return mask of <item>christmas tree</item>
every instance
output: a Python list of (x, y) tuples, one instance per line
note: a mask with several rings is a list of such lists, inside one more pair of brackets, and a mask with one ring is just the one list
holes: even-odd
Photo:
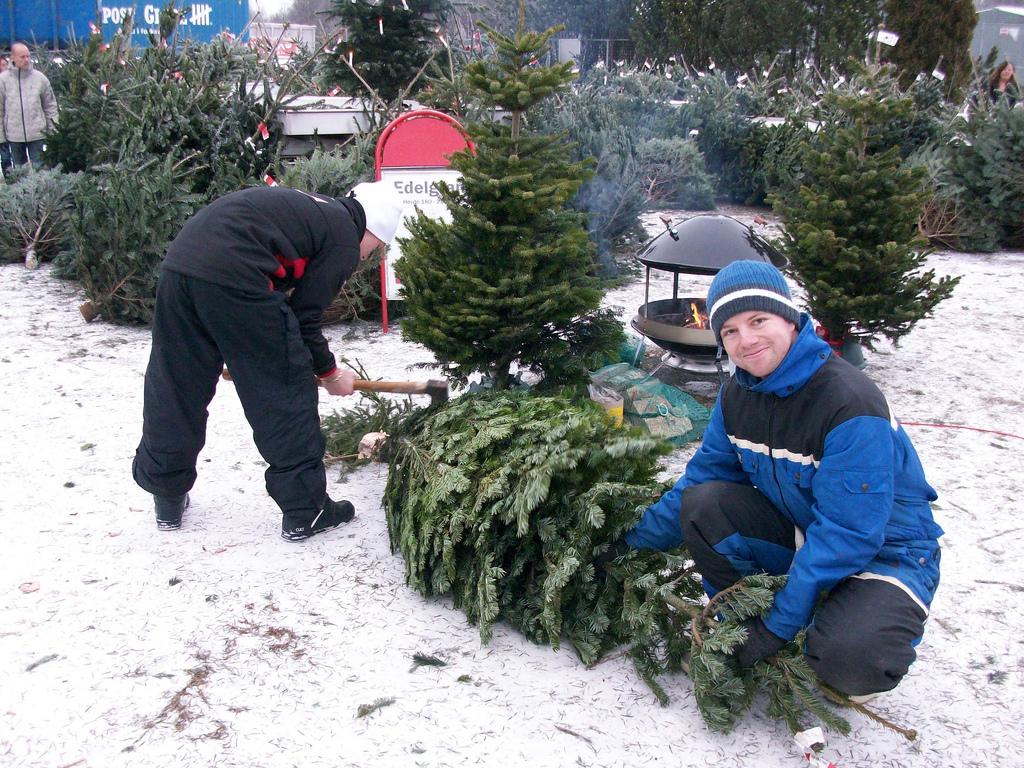
[(836, 346), (849, 339), (870, 348), (881, 335), (895, 342), (910, 331), (918, 321), (930, 315), (938, 303), (950, 295), (958, 280), (945, 277), (935, 281), (934, 270), (920, 271), (927, 257), (924, 239), (918, 233), (917, 222), (929, 194), (923, 184), (924, 169), (903, 164), (899, 146), (892, 143), (891, 126), (907, 122), (911, 107), (910, 100), (870, 88), (871, 73), (864, 92), (832, 93), (824, 99), (834, 119), (820, 128), (813, 142), (804, 143), (804, 180), (795, 194), (772, 201), (786, 224), (782, 244), (796, 278), (805, 289), (808, 309), (827, 331), (828, 337)]
[(594, 569), (591, 559), (630, 528), (658, 490), (654, 478), (658, 459), (670, 446), (634, 430), (616, 428), (598, 405), (585, 401), (577, 405), (562, 397), (541, 397), (523, 392), (489, 392), (465, 395), (438, 410), (432, 409), (407, 422), (385, 447), (390, 466), (384, 504), (392, 549), (405, 559), (407, 583), (426, 595), (450, 595), (488, 642), (494, 621), (502, 617), (534, 641), (558, 648), (564, 633), (587, 664), (625, 639), (625, 627), (621, 621), (622, 590), (615, 578)]
[(449, 0), (335, 0), (329, 15), (347, 31), (347, 37), (337, 40), (323, 68), (323, 76), (329, 85), (338, 85), (347, 95), (369, 97), (374, 93), (387, 102), (391, 102), (411, 86), (443, 36), (443, 25), (450, 8)]
[(584, 216), (566, 208), (589, 174), (586, 164), (569, 162), (570, 148), (562, 137), (530, 132), (526, 113), (543, 99), (567, 88), (573, 77), (571, 64), (539, 65), (555, 29), (540, 33), (524, 33), (521, 12), (519, 33), (511, 38), (484, 26), (495, 52), (492, 58), (467, 64), (466, 83), (488, 106), (508, 113), (507, 121), (470, 123), (467, 132), (476, 150), (454, 154), (450, 165), (463, 175), (459, 188), (439, 184), (441, 197), (451, 214), (450, 224), (421, 215), (412, 221), (396, 271), (404, 286), (407, 317), (402, 326), (405, 337), (429, 347), (454, 381), (465, 381), (470, 374), (482, 372), (501, 390), (513, 384), (512, 365), (543, 375), (545, 385), (580, 383), (621, 340), (621, 326), (610, 313), (598, 311), (602, 291), (593, 275), (594, 251), (584, 227)]
[(899, 70), (900, 84), (906, 88), (922, 73), (928, 76), (936, 70), (942, 73), (944, 90), (947, 97), (956, 101), (971, 77), (972, 67), (970, 47), (977, 20), (975, 5), (971, 0), (940, 0), (936, 2), (921, 3), (917, 0), (885, 0), (886, 25), (900, 35), (890, 57)]

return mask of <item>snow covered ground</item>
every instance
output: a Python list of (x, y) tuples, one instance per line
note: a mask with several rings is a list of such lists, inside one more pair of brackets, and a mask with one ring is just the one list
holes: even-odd
[[(588, 671), (570, 651), (535, 646), (501, 624), (488, 647), (447, 600), (426, 600), (404, 586), (403, 562), (390, 552), (380, 499), (386, 479), (386, 466), (364, 466), (341, 483), (329, 469), (330, 494), (353, 500), (359, 515), (349, 526), (299, 545), (279, 539), (280, 514), (263, 489), (263, 465), (230, 383), (222, 383), (211, 407), (209, 435), (185, 525), (180, 532), (156, 532), (150, 498), (131, 481), (130, 464), (140, 433), (142, 384), (149, 344), (148, 331), (81, 321), (77, 287), (53, 279), (48, 267), (32, 272), (13, 264), (0, 267), (0, 424), (4, 436), (0, 478), (0, 766), (507, 766), (806, 766), (785, 726), (767, 718), (758, 705), (733, 733), (719, 736), (705, 730), (684, 677), (665, 681), (673, 702), (662, 709), (624, 658), (614, 656)], [(1018, 453), (1024, 446), (1024, 301), (1020, 298), (1024, 253), (970, 254), (938, 253), (929, 260), (939, 273), (964, 276), (955, 294), (896, 348), (869, 354), (869, 372), (905, 423), (960, 425), (1009, 434), (932, 426), (907, 426), (939, 495), (935, 517), (945, 529), (942, 582), (916, 666), (898, 689), (873, 704), (886, 717), (920, 731), (913, 743), (851, 712), (852, 735), (831, 734), (824, 755), (840, 768), (859, 766), (1024, 766), (1024, 556), (1024, 483)], [(328, 329), (333, 347), (380, 377), (427, 377), (409, 365), (432, 361), (429, 351), (368, 324)], [(643, 283), (637, 281), (607, 297), (627, 322), (643, 301)], [(416, 652), (439, 657), (448, 665), (412, 667)], [(652, 297), (670, 296), (669, 277), (656, 279)], [(379, 700), (394, 700), (361, 718), (356, 711)], [(345, 403), (321, 395), (324, 413)], [(673, 474), (689, 453), (671, 456)], [(694, 292), (702, 296), (708, 281), (694, 279)]]

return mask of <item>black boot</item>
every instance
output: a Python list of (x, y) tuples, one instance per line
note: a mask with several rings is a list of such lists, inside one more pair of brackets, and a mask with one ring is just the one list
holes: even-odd
[(353, 505), (349, 502), (344, 500), (335, 502), (327, 498), (323, 509), (318, 513), (311, 520), (307, 518), (284, 515), (282, 522), (282, 538), (289, 541), (301, 541), (319, 533), (333, 529), (353, 519), (355, 512)]
[(184, 510), (189, 506), (190, 500), (188, 494), (177, 496), (164, 496), (154, 495), (157, 527), (160, 530), (175, 530), (180, 529)]

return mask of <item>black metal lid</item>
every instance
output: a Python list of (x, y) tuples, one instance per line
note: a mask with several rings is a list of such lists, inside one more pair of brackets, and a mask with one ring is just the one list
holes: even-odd
[(785, 256), (748, 226), (729, 216), (710, 214), (695, 216), (664, 231), (647, 242), (637, 255), (639, 261), (649, 267), (679, 273), (713, 275), (733, 261), (742, 260), (757, 260), (767, 262), (781, 268), (788, 264)]

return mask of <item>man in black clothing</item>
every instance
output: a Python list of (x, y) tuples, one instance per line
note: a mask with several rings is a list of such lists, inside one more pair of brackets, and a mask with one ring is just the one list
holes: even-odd
[(133, 477), (140, 486), (154, 495), (158, 529), (178, 529), (196, 477), (196, 461), (205, 441), (207, 410), (224, 365), (229, 369), (259, 452), (269, 465), (265, 474), (267, 491), (283, 511), (282, 537), (299, 541), (353, 519), (354, 509), (350, 502), (328, 499), (323, 458), (325, 443), (319, 424), (317, 382), (333, 395), (351, 395), (354, 373), (339, 370), (319, 326), (322, 314), (359, 263), (393, 238), (401, 217), (403, 203), (391, 183), (377, 182), (358, 184), (348, 197), (339, 199), (280, 187), (249, 188), (220, 198), (191, 217), (169, 247), (158, 282), (151, 355), (145, 378), (143, 435), (133, 463)]

